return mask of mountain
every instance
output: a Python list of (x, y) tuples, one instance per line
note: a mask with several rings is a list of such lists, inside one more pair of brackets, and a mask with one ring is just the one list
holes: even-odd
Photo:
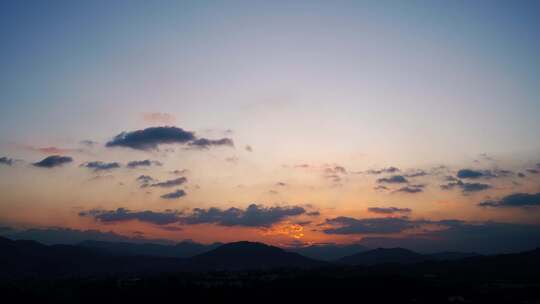
[[(282, 268), (306, 268), (326, 265), (326, 263), (313, 260), (295, 253), (285, 251), (279, 248), (259, 243), (241, 242), (225, 244), (205, 253), (189, 258), (163, 257), (127, 254), (121, 256), (118, 251), (112, 252), (100, 248), (90, 247), (85, 245), (97, 245), (86, 241), (84, 246), (70, 245), (44, 245), (35, 241), (19, 240), (11, 240), (0, 236), (0, 278), (27, 277), (56, 277), (85, 276), (115, 274), (150, 274), (201, 271), (257, 269)], [(106, 247), (111, 245), (114, 250), (116, 244), (98, 243)], [(127, 246), (128, 250), (133, 247)], [(158, 254), (163, 253), (158, 250)]]
[(242, 241), (238, 242), (225, 244), (213, 250), (193, 257), (188, 260), (190, 264), (212, 269), (225, 269), (229, 270), (248, 269), (293, 268), (306, 268), (323, 266), (327, 263), (311, 259), (294, 252), (288, 252), (280, 248), (260, 243), (252, 242)]
[(319, 244), (305, 247), (292, 248), (288, 250), (294, 252), (313, 259), (328, 261), (334, 261), (346, 256), (369, 250), (364, 246), (357, 244), (344, 245), (330, 244)]
[(180, 271), (185, 263), (184, 259), (170, 258), (142, 257), (119, 257), (103, 253), (94, 249), (71, 245), (44, 245), (35, 241), (19, 240), (11, 240), (0, 236), (0, 277), (49, 277), (82, 276), (101, 274), (142, 273), (156, 273)]
[(143, 256), (166, 257), (184, 258), (194, 256), (214, 249), (223, 244), (220, 243), (215, 243), (207, 245), (193, 242), (191, 241), (183, 241), (174, 245), (166, 245), (150, 243), (142, 243), (142, 244), (127, 242), (111, 242), (88, 240), (78, 244), (83, 247), (95, 249), (102, 252), (118, 256)]
[(457, 260), (463, 259), (471, 257), (479, 256), (479, 254), (472, 252), (453, 252), (449, 251), (451, 252), (442, 252), (425, 255), (428, 258), (432, 260), (444, 261)]
[(366, 266), (380, 264), (396, 263), (397, 264), (409, 264), (421, 262), (429, 259), (429, 258), (421, 254), (402, 248), (378, 248), (376, 249), (362, 252), (341, 258), (337, 261), (339, 264), (354, 265), (361, 265)]

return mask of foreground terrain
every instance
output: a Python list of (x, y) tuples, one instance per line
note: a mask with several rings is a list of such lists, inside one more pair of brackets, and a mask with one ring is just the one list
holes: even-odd
[(340, 299), (359, 302), (428, 303), (537, 303), (540, 298), (540, 249), (520, 253), (492, 256), (452, 253), (421, 255), (401, 248), (368, 250), (330, 262), (322, 262), (274, 247), (258, 243), (242, 242), (225, 244), (206, 252), (185, 258), (157, 257), (137, 255), (122, 256), (83, 246), (58, 245), (48, 246), (32, 241), (15, 241), (4, 238), (0, 240), (0, 291), (3, 298), (19, 301), (60, 303), (133, 302), (157, 301), (230, 303), (247, 302), (335, 301)]

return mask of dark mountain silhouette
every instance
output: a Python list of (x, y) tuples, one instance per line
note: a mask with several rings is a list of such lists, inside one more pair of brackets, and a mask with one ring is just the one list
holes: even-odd
[(145, 243), (141, 244), (126, 242), (114, 242), (96, 241), (88, 240), (79, 244), (80, 246), (97, 250), (102, 252), (119, 256), (142, 256), (165, 257), (173, 257), (182, 258), (191, 257), (211, 250), (219, 247), (223, 243), (215, 243), (207, 245), (193, 242), (191, 241), (183, 241), (174, 245), (165, 245), (150, 243)]
[(208, 252), (189, 258), (160, 257), (136, 255), (118, 255), (118, 252), (110, 253), (105, 250), (82, 246), (66, 245), (44, 245), (34, 241), (14, 240), (0, 237), (0, 277), (46, 277), (81, 276), (108, 274), (142, 274), (179, 272), (206, 271), (229, 269), (233, 270), (250, 269), (291, 268), (304, 268), (321, 266), (326, 263), (310, 259), (295, 253), (287, 252), (279, 248), (258, 243), (244, 242), (233, 243), (222, 245)]
[(463, 259), (471, 257), (479, 256), (479, 254), (478, 253), (470, 252), (438, 252), (440, 253), (435, 253), (424, 255), (427, 257), (432, 260), (438, 260), (442, 261), (457, 260)]
[(100, 274), (139, 273), (155, 273), (180, 271), (185, 263), (184, 259), (148, 257), (118, 257), (85, 247), (70, 245), (44, 245), (34, 241), (18, 240), (14, 241), (0, 236), (0, 277), (46, 277), (81, 276)]
[(402, 248), (379, 248), (377, 249), (371, 250), (344, 257), (336, 261), (340, 264), (353, 265), (362, 265), (367, 266), (371, 265), (392, 263), (403, 264), (408, 264), (421, 262), (429, 259), (428, 257), (418, 253)]
[(367, 247), (357, 244), (344, 245), (328, 244), (321, 244), (319, 245), (314, 245), (303, 247), (289, 249), (289, 251), (295, 252), (310, 258), (319, 260), (330, 261), (334, 261), (347, 256), (361, 252), (369, 250)]
[(443, 252), (427, 254), (422, 254), (403, 248), (377, 248), (379, 249), (370, 250), (347, 256), (337, 260), (337, 264), (356, 265), (360, 265), (367, 266), (381, 264), (412, 264), (429, 261), (444, 261), (461, 260), (467, 258), (479, 256), (480, 255), (475, 253), (453, 252)]
[(292, 267), (297, 268), (308, 268), (326, 265), (326, 263), (308, 258), (296, 253), (286, 251), (280, 248), (261, 243), (242, 241), (241, 242), (229, 243), (221, 246), (211, 251), (190, 258), (189, 262), (195, 265), (206, 267), (213, 269), (225, 269), (229, 270), (242, 269), (263, 269)]
[(101, 249), (69, 245), (45, 245), (32, 241), (12, 240), (0, 237), (0, 293), (3, 299), (15, 299), (20, 302), (61, 303), (130, 302), (168, 301), (181, 299), (188, 302), (213, 303), (222, 301), (240, 303), (257, 301), (274, 303), (293, 296), (297, 301), (316, 300), (336, 301), (336, 294), (343, 298), (358, 296), (358, 286), (362, 286), (362, 299), (371, 302), (410, 303), (446, 303), (459, 301), (470, 303), (535, 303), (540, 297), (540, 249), (520, 253), (491, 256), (476, 256), (461, 258), (461, 253), (449, 252), (432, 255), (423, 255), (401, 248), (377, 249), (352, 255), (339, 260), (349, 262), (354, 266), (321, 262), (275, 247), (259, 243), (241, 242), (227, 244), (190, 258), (169, 258), (134, 255), (124, 256), (108, 253)]

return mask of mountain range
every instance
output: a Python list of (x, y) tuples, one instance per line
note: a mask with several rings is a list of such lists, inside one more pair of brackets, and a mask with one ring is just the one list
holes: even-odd
[(145, 244), (133, 244), (86, 241), (78, 245), (45, 245), (34, 241), (22, 240), (11, 240), (0, 236), (0, 277), (52, 277), (118, 274), (153, 274), (183, 272), (255, 270), (284, 269), (311, 269), (333, 267), (350, 267), (367, 266), (371, 267), (383, 264), (420, 269), (445, 269), (449, 268), (469, 270), (480, 268), (484, 271), (488, 271), (506, 266), (508, 271), (513, 271), (514, 266), (526, 263), (536, 270), (540, 264), (540, 249), (522, 253), (491, 256), (483, 256), (472, 253), (447, 252), (425, 255), (401, 248), (381, 248), (364, 251), (329, 262), (314, 259), (276, 247), (260, 243), (244, 241), (224, 244), (215, 244), (213, 249), (201, 252), (202, 248), (193, 244), (182, 243), (163, 247)]

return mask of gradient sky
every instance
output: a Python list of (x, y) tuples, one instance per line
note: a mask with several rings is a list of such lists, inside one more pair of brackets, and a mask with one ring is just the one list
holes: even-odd
[[(440, 232), (498, 224), (520, 233), (540, 228), (540, 72), (540, 2), (534, 1), (86, 1), (2, 1), (0, 8), (0, 140), (0, 169), (0, 224), (18, 229), (60, 227), (109, 231), (128, 236), (207, 242), (252, 239), (285, 246), (326, 242), (347, 243), (376, 238), (439, 239), (449, 236)], [(163, 144), (144, 150), (126, 146), (106, 147), (118, 133), (173, 125), (208, 140), (230, 139), (235, 145), (221, 144), (201, 147), (187, 143)], [(187, 182), (171, 187), (143, 186), (136, 180), (141, 174), (153, 177), (153, 184), (185, 176)], [(72, 162), (43, 168), (34, 164), (51, 155), (71, 156)], [(91, 161), (118, 162), (120, 167), (98, 170), (83, 166)], [(129, 161), (151, 160), (150, 166), (126, 167)], [(181, 189), (187, 194), (174, 200), (161, 196)], [(162, 216), (173, 216), (174, 221), (162, 223)], [(252, 214), (247, 208), (253, 203), (258, 206)]]

